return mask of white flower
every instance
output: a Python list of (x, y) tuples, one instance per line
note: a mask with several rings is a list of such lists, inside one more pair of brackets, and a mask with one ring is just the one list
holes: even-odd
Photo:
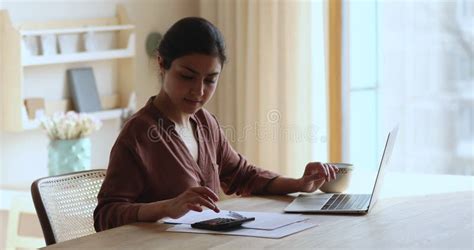
[(47, 131), (48, 137), (52, 140), (66, 140), (77, 139), (89, 136), (92, 133), (100, 129), (102, 125), (101, 121), (92, 116), (88, 114), (83, 113), (79, 114), (73, 111), (70, 111), (66, 113), (56, 113), (50, 117), (45, 117), (41, 122), (42, 127)]

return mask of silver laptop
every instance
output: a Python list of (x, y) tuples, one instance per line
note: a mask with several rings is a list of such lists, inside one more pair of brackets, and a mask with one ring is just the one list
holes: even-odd
[(388, 135), (375, 181), (371, 194), (325, 194), (305, 195), (301, 195), (294, 199), (292, 203), (287, 206), (284, 210), (286, 212), (305, 213), (304, 212), (310, 213), (343, 214), (367, 214), (374, 205), (377, 199), (383, 179), (386, 167), (391, 156), (398, 131), (398, 127), (395, 127)]

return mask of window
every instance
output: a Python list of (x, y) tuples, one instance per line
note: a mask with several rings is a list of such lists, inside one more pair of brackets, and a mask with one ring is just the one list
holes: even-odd
[(474, 163), (474, 69), (473, 65), (474, 49), (474, 3), (468, 0), (446, 1), (395, 1), (379, 2), (371, 1), (344, 1), (344, 79), (346, 107), (344, 114), (347, 122), (345, 158), (359, 166), (367, 168), (375, 168), (378, 164), (386, 134), (396, 124), (400, 124), (400, 131), (392, 158), (391, 170), (416, 172), (472, 175)]
[(377, 4), (375, 0), (368, 1), (346, 1), (343, 10), (343, 92), (343, 113), (349, 125), (344, 132), (343, 144), (345, 145), (343, 157), (355, 165), (370, 169), (375, 169), (378, 163), (379, 157), (377, 153), (380, 145), (378, 135), (377, 117), (379, 77), (378, 74), (378, 57)]

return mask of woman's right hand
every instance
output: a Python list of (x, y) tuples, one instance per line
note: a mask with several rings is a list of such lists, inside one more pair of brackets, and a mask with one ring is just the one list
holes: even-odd
[(202, 212), (203, 210), (201, 206), (207, 207), (217, 213), (220, 211), (215, 202), (219, 199), (217, 195), (209, 188), (200, 186), (201, 187), (193, 187), (188, 189), (175, 198), (168, 200), (166, 212), (167, 216), (174, 219), (182, 216), (191, 210), (199, 212)]

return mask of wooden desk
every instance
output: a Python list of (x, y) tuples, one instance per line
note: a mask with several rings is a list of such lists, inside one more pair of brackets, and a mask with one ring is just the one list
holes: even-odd
[[(463, 191), (447, 191), (437, 194), (414, 192), (410, 195), (394, 195), (386, 191), (374, 208), (367, 216), (308, 215), (319, 224), (319, 226), (281, 239), (270, 239), (230, 236), (163, 232), (169, 225), (158, 223), (140, 223), (124, 226), (92, 235), (50, 246), (46, 249), (63, 248), (122, 248), (145, 249), (157, 248), (182, 249), (189, 249), (272, 248), (348, 248), (397, 248), (401, 247), (420, 248), (473, 248), (473, 205), (472, 177), (463, 177), (458, 180), (454, 177), (457, 181), (461, 180), (461, 187), (468, 189)], [(293, 198), (289, 196), (269, 196), (267, 197), (250, 197), (225, 200), (219, 203), (220, 209), (252, 211), (280, 212)], [(420, 179), (412, 179), (413, 184), (403, 175), (396, 174), (386, 178), (388, 183), (401, 183), (395, 180), (400, 177), (405, 180), (405, 186), (415, 187), (420, 184)], [(389, 184), (385, 190), (392, 190)], [(447, 177), (444, 181), (451, 178)]]

